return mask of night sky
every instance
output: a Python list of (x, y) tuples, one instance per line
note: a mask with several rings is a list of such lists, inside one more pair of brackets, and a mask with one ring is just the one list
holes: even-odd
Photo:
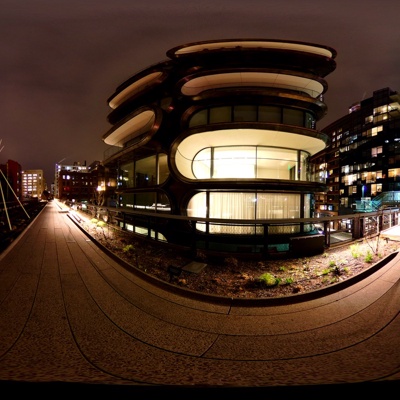
[(399, 26), (400, 0), (362, 1), (302, 0), (151, 0), (0, 0), (0, 119), (1, 125), (0, 165), (10, 159), (19, 162), (23, 169), (43, 169), (48, 184), (53, 183), (55, 163), (91, 162), (102, 159), (106, 147), (101, 138), (110, 127), (106, 118), (111, 110), (108, 106), (107, 99), (121, 83), (144, 68), (166, 59), (166, 50), (182, 44), (204, 40), (249, 38), (254, 39), (278, 39), (302, 41), (329, 46), (337, 51), (337, 69), (326, 77), (329, 86), (325, 98), (329, 112), (318, 124), (319, 130), (348, 113), (349, 106), (361, 99), (371, 97), (374, 91), (387, 87), (400, 92), (400, 35)]

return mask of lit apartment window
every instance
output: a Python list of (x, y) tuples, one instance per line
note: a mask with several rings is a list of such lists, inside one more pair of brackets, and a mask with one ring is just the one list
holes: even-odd
[(366, 124), (374, 122), (373, 121), (373, 116), (372, 115), (365, 118), (365, 122)]
[(350, 168), (349, 165), (345, 165), (341, 167), (341, 171), (342, 173), (347, 174), (350, 172)]
[(382, 152), (382, 146), (377, 146), (379, 147), (372, 148), (371, 151), (371, 157), (377, 157), (379, 153), (380, 155)]
[(388, 111), (388, 105), (382, 105), (382, 106), (375, 108), (374, 107), (373, 114), (375, 115), (384, 114), (382, 113), (387, 113)]
[(388, 114), (382, 114), (378, 116), (375, 116), (374, 119), (374, 123), (375, 123), (387, 120), (388, 118)]
[[(280, 219), (301, 218), (300, 194), (263, 193), (221, 192), (202, 192), (194, 195), (190, 200), (187, 207), (187, 212), (188, 216), (207, 218), (263, 220), (261, 219)], [(225, 225), (218, 224), (210, 224), (209, 229), (211, 233), (249, 234), (250, 233), (262, 233), (262, 226)], [(299, 228), (296, 224), (292, 226), (274, 227), (274, 233), (291, 233), (298, 232)], [(309, 209), (310, 196), (304, 194), (305, 210)], [(198, 223), (196, 227), (201, 231), (205, 231), (206, 227), (203, 223)], [(308, 213), (303, 217), (310, 217)]]
[(372, 136), (376, 136), (379, 132), (383, 131), (383, 126), (381, 125), (373, 128), (372, 127), (372, 132), (371, 134)]
[(396, 179), (400, 178), (400, 168), (396, 168), (394, 169), (389, 169), (388, 172), (388, 177), (391, 178), (398, 178)]
[(192, 163), (189, 157), (179, 159), (177, 164), (179, 169), (182, 174), (192, 179), (246, 178), (300, 180), (308, 180), (307, 175), (306, 177), (308, 153), (303, 151), (262, 146), (223, 146), (219, 147), (211, 147), (205, 148), (196, 153)]
[(349, 195), (357, 194), (357, 186), (349, 186)]

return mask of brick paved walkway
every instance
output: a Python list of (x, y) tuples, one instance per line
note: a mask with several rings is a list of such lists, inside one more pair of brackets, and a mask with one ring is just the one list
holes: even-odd
[(238, 394), (242, 390), (300, 392), (323, 388), (331, 391), (375, 384), (397, 384), (400, 379), (400, 256), (396, 255), (381, 267), (375, 267), (361, 279), (326, 292), (324, 296), (302, 295), (295, 301), (215, 298), (202, 295), (187, 296), (164, 282), (156, 282), (114, 260), (96, 246), (54, 202), (50, 202), (19, 239), (0, 256), (0, 382), (14, 387), (37, 387), (57, 390), (99, 388), (99, 393), (122, 390), (150, 391), (154, 389), (173, 390), (187, 394), (194, 389), (198, 391), (223, 390)]

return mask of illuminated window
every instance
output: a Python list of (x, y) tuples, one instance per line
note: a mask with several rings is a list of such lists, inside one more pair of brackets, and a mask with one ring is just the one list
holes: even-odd
[(373, 116), (371, 116), (373, 115), (369, 116), (365, 118), (365, 122), (366, 124), (368, 123), (372, 123), (373, 121)]
[(375, 108), (374, 107), (373, 114), (375, 115), (384, 114), (382, 113), (387, 113), (388, 111), (388, 105), (382, 105), (382, 106)]
[[(310, 217), (310, 195), (304, 195), (304, 208), (302, 217), (300, 204), (301, 194), (295, 194), (269, 193), (215, 192), (202, 192), (194, 195), (190, 200), (187, 207), (187, 215), (191, 217), (207, 218), (257, 220), (270, 219), (285, 219), (305, 217)], [(262, 226), (256, 226), (228, 224), (211, 224), (209, 228), (210, 233), (248, 234), (255, 233), (262, 233)], [(298, 225), (290, 225), (288, 226), (277, 226), (273, 228), (274, 233), (292, 233), (300, 231)], [(198, 223), (196, 227), (200, 230), (205, 231), (206, 225), (202, 223)]]
[[(192, 172), (195, 179), (246, 178), (300, 180), (307, 180), (308, 153), (301, 151), (259, 146), (226, 146), (222, 147), (206, 148), (197, 153), (192, 163)], [(300, 156), (300, 166), (298, 159)]]
[(398, 178), (396, 179), (400, 178), (400, 168), (396, 168), (394, 169), (389, 169), (388, 172), (388, 177), (391, 178)]
[(382, 152), (382, 146), (377, 146), (379, 147), (372, 148), (371, 151), (371, 156), (373, 157), (377, 157), (379, 153), (380, 155)]

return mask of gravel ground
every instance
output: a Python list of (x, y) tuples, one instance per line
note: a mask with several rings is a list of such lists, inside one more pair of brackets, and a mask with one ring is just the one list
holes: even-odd
[[(305, 258), (267, 259), (259, 260), (247, 260), (231, 256), (224, 258), (208, 258), (199, 253), (194, 260), (188, 254), (148, 240), (139, 240), (122, 232), (113, 232), (109, 229), (96, 227), (94, 223), (88, 221), (83, 224), (85, 229), (102, 244), (125, 261), (147, 273), (160, 279), (195, 291), (222, 296), (241, 298), (264, 298), (284, 296), (315, 290), (349, 278), (357, 274), (391, 254), (398, 251), (400, 242), (384, 239), (377, 237), (328, 249), (322, 254)], [(193, 273), (182, 271), (178, 276), (170, 275), (167, 268), (171, 265), (181, 268), (192, 261), (196, 261), (206, 265), (199, 273)]]

